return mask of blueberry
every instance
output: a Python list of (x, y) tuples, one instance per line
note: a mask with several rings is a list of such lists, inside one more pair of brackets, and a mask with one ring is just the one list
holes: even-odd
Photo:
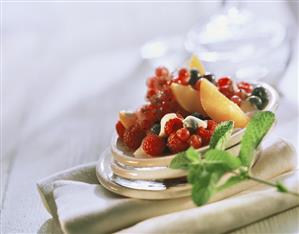
[(267, 95), (268, 96), (266, 91), (264, 87), (259, 86), (253, 89), (255, 90), (252, 91), (252, 95), (260, 97), (262, 100), (268, 99)]
[(259, 110), (263, 109), (263, 103), (260, 97), (252, 95), (253, 96), (248, 97), (247, 99), (250, 103), (255, 105)]
[(268, 103), (269, 102), (268, 95), (264, 87), (260, 86), (258, 86), (252, 91), (252, 95), (255, 96), (259, 97), (261, 99), (262, 103), (259, 109), (263, 109)]
[(204, 78), (210, 81), (211, 83), (216, 84), (216, 76), (214, 74), (208, 73), (202, 76), (202, 78)]
[(198, 70), (193, 69), (190, 71), (190, 75), (189, 84), (191, 85), (195, 85), (195, 83), (199, 80), (198, 71)]
[(158, 135), (159, 135), (161, 127), (160, 124), (155, 124), (151, 127), (150, 131), (155, 134)]

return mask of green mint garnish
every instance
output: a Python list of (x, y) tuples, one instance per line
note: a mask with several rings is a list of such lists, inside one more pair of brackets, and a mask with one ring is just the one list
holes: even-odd
[(209, 145), (211, 149), (215, 149), (224, 150), (227, 142), (231, 136), (233, 130), (233, 126), (234, 126), (232, 121), (228, 121), (220, 123), (218, 126), (217, 126), (213, 135), (211, 138)]
[(198, 162), (200, 158), (201, 155), (193, 148), (191, 146), (186, 152), (186, 157), (192, 162)]
[(241, 141), (241, 147), (239, 155), (241, 161), (244, 166), (248, 166), (252, 163), (253, 155), (255, 150), (258, 146), (275, 121), (275, 117), (274, 113), (267, 111), (263, 112), (257, 112), (252, 118), (248, 124), (246, 128), (245, 133)]
[(232, 155), (229, 152), (215, 149), (210, 149), (212, 150), (207, 151), (205, 155), (205, 158), (207, 162), (211, 161), (215, 163), (219, 163), (223, 164), (224, 167), (228, 168), (228, 170), (234, 170), (240, 167), (241, 166), (241, 162), (239, 158)]
[[(250, 121), (247, 126), (245, 133), (241, 141), (241, 148), (239, 157), (232, 155), (228, 152), (224, 151), (226, 142), (227, 142), (231, 135), (233, 130), (233, 122), (229, 121), (221, 123), (216, 129), (211, 139), (210, 148), (202, 155), (197, 151), (191, 148), (184, 152), (179, 153), (172, 161), (169, 168), (178, 169), (183, 169), (188, 171), (187, 180), (192, 186), (192, 198), (195, 204), (199, 206), (208, 202), (211, 197), (217, 192), (224, 190), (240, 182), (247, 180), (251, 180), (274, 187), (280, 192), (291, 194), (299, 197), (298, 193), (289, 190), (280, 182), (274, 183), (254, 177), (249, 174), (250, 168), (253, 158), (253, 153), (271, 127), (275, 120), (275, 115), (271, 112), (258, 112)], [(221, 184), (218, 183), (225, 173), (230, 173), (233, 175)]]

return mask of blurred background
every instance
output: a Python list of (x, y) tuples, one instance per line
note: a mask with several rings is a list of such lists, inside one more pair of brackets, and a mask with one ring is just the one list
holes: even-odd
[(38, 202), (34, 184), (37, 180), (54, 172), (82, 163), (96, 160), (103, 149), (108, 146), (119, 110), (135, 108), (144, 100), (146, 78), (154, 72), (154, 66), (166, 65), (173, 70), (180, 65), (193, 53), (198, 54), (207, 68), (218, 76), (229, 75), (236, 79), (263, 80), (275, 86), (281, 94), (281, 104), (278, 113), (279, 121), (276, 134), (290, 139), (297, 146), (298, 101), (297, 97), (298, 63), (298, 1), (258, 1), (168, 2), (130, 2), (126, 3), (112, 2), (50, 2), (37, 0), (28, 2), (16, 1), (2, 1), (2, 94), (2, 155), (3, 175), (1, 207), (4, 215), (4, 230), (8, 232), (35, 232), (48, 227), (42, 223), (49, 217)]

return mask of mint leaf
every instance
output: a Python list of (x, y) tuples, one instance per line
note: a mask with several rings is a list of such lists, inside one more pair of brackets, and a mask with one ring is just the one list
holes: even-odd
[(199, 161), (201, 158), (201, 154), (191, 147), (186, 151), (180, 153), (179, 152), (171, 162), (169, 167), (173, 169), (188, 169), (189, 165), (193, 162), (199, 162)]
[(241, 166), (241, 162), (239, 158), (229, 153), (230, 152), (215, 149), (211, 149), (206, 152), (204, 156), (206, 161), (211, 161), (215, 163), (216, 162), (220, 163), (225, 166), (226, 170), (234, 170), (240, 167)]
[(193, 147), (190, 147), (186, 152), (186, 156), (190, 161), (195, 162), (199, 161), (200, 157), (200, 153), (196, 151)]
[(246, 178), (242, 176), (233, 176), (231, 177), (223, 184), (217, 187), (217, 191), (221, 191), (241, 182), (245, 180), (246, 180)]
[(257, 112), (252, 118), (249, 122), (246, 128), (245, 133), (241, 141), (241, 147), (240, 151), (239, 156), (243, 165), (247, 166), (251, 166), (250, 165), (252, 161), (254, 151), (258, 146), (275, 121), (275, 117), (274, 113), (267, 111), (263, 112)]
[(201, 205), (205, 204), (216, 191), (217, 191), (216, 186), (218, 182), (223, 175), (227, 171), (227, 167), (221, 163), (217, 161), (207, 161), (204, 159), (197, 164), (193, 164), (189, 167), (188, 176), (187, 178), (189, 183), (192, 184), (192, 199), (196, 205)]
[(190, 184), (196, 183), (200, 183), (203, 187), (208, 185), (208, 179), (209, 173), (204, 167), (202, 164), (195, 164), (191, 166), (190, 165), (188, 172), (187, 179)]
[(201, 182), (203, 181), (197, 181), (193, 184), (192, 189), (192, 198), (195, 204), (199, 206), (204, 204), (208, 202), (210, 198), (216, 191), (216, 185), (221, 177), (222, 175), (223, 174), (216, 172), (212, 172), (214, 173), (209, 173), (205, 174), (205, 176), (203, 180), (206, 184), (206, 186), (202, 186), (205, 184)]
[(188, 165), (192, 162), (187, 158), (186, 153), (187, 152), (181, 152), (176, 155), (174, 159), (173, 158), (169, 166), (169, 167), (173, 169), (188, 169)]
[(217, 149), (224, 150), (226, 146), (226, 144), (230, 137), (232, 133), (234, 125), (232, 121), (226, 121), (221, 123), (216, 127), (216, 128), (213, 135), (212, 136), (209, 145), (211, 149)]

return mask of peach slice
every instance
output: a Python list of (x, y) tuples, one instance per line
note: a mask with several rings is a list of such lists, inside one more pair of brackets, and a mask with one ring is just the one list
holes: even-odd
[(193, 68), (198, 70), (201, 75), (205, 75), (206, 73), (205, 69), (202, 63), (199, 58), (196, 55), (192, 55), (192, 56), (189, 62), (189, 66), (192, 70)]
[(200, 91), (193, 89), (190, 85), (186, 86), (175, 83), (171, 83), (171, 89), (173, 93), (181, 107), (185, 109), (187, 111), (192, 113), (197, 112), (205, 116), (207, 116), (207, 115), (202, 106), (200, 96)]
[(240, 107), (231, 101), (218, 90), (217, 87), (205, 79), (202, 79), (200, 87), (200, 97), (202, 106), (205, 111), (208, 115), (210, 117), (214, 120), (218, 122), (231, 120), (234, 121), (235, 127), (239, 128), (243, 128), (248, 124), (249, 118), (240, 108)]
[(119, 114), (119, 118), (120, 122), (124, 125), (125, 128), (128, 128), (134, 124), (137, 119), (137, 117), (135, 113), (133, 112), (120, 111)]

